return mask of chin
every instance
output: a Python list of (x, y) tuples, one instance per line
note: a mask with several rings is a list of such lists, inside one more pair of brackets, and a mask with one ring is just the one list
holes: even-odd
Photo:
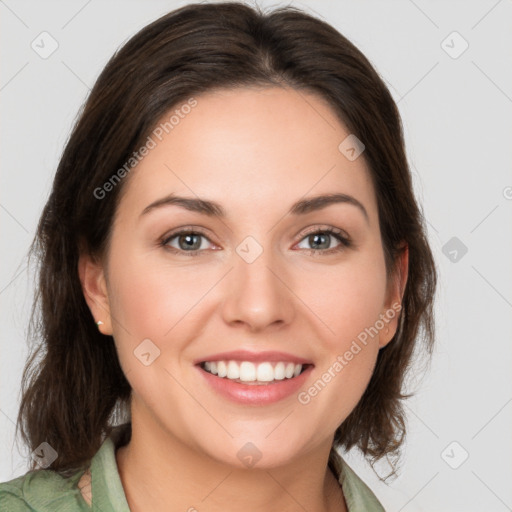
[(219, 443), (213, 452), (210, 444), (207, 453), (215, 460), (220, 463), (238, 468), (267, 470), (288, 465), (302, 453), (307, 451), (305, 447), (299, 451), (300, 446), (296, 440), (292, 439), (288, 436), (288, 443), (284, 444), (282, 439), (276, 439), (272, 441), (265, 439), (266, 434), (262, 434), (258, 436), (253, 436), (251, 441), (250, 435), (243, 438), (234, 438), (228, 443)]

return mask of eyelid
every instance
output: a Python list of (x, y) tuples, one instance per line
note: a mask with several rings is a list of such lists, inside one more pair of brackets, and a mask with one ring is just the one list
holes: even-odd
[(307, 229), (306, 227), (306, 231), (301, 231), (298, 241), (302, 240), (305, 236), (319, 232), (329, 232), (337, 234), (341, 236), (351, 242), (350, 236), (344, 230), (328, 225), (316, 224)]
[(214, 243), (211, 239), (210, 235), (202, 228), (196, 226), (190, 225), (186, 225), (175, 229), (168, 232), (160, 238), (160, 243), (163, 245), (167, 244), (171, 239), (179, 235), (190, 233), (201, 235), (208, 239), (212, 244)]

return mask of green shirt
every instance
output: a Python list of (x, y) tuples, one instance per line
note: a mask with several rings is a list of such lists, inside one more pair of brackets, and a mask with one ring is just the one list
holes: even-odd
[[(60, 512), (91, 511), (92, 509), (85, 500), (78, 486), (78, 482), (83, 474), (84, 470), (78, 472), (69, 478), (64, 478), (53, 470), (41, 469), (26, 474), (7, 482), (0, 484), (0, 511), (5, 512)], [(90, 467), (92, 490), (92, 503), (95, 511), (106, 512), (130, 512), (118, 470), (115, 455), (115, 449), (126, 442), (127, 424), (114, 427), (110, 436), (105, 439), (97, 453), (92, 458)], [(373, 493), (340, 456), (341, 466), (340, 481), (349, 512), (386, 512)]]

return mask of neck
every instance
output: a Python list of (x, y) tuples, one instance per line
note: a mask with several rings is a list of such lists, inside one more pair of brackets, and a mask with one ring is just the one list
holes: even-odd
[(224, 512), (228, 503), (230, 509), (238, 509), (250, 512), (290, 512), (302, 509), (326, 512), (347, 512), (341, 487), (327, 465), (330, 448), (328, 444), (284, 466), (262, 469), (253, 468), (249, 469), (239, 468), (224, 464), (196, 450), (177, 439), (168, 431), (152, 424), (149, 430), (146, 421), (138, 422), (132, 414), (132, 433), (130, 442), (116, 451), (116, 459), (120, 476), (131, 512), (179, 510), (194, 512), (206, 509), (210, 512)]

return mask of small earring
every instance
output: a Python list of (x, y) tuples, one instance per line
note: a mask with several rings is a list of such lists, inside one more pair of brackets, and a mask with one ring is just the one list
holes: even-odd
[(104, 324), (102, 321), (97, 321), (96, 324), (98, 328), (99, 330), (100, 328), (100, 326)]

